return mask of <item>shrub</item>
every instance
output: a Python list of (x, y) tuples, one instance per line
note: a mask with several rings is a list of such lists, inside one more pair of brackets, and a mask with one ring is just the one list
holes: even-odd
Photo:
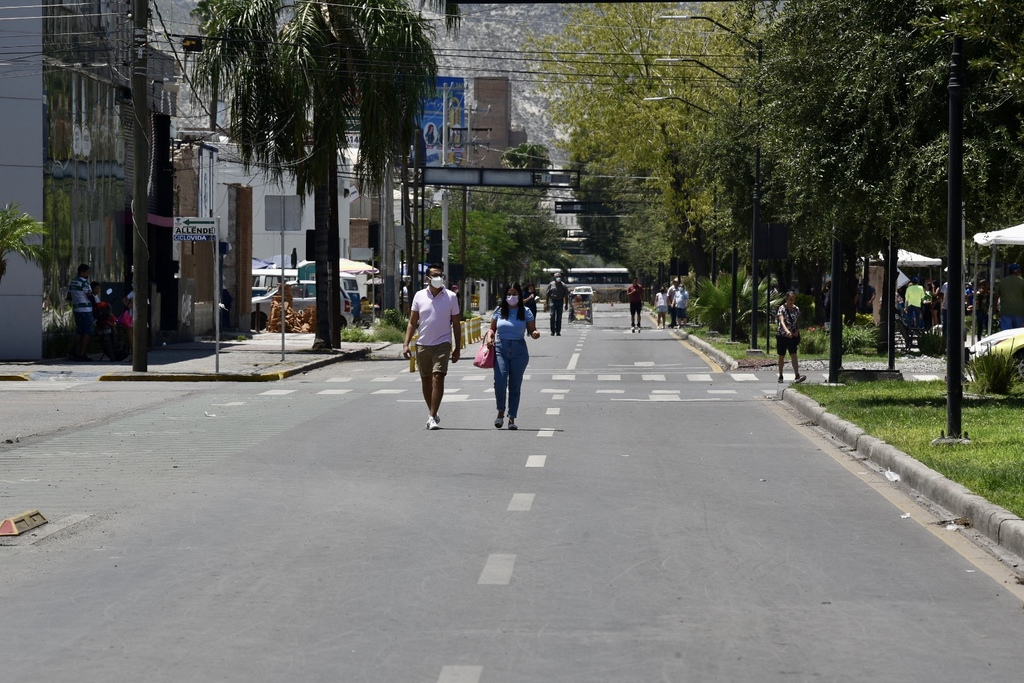
[(944, 335), (940, 332), (930, 330), (922, 333), (919, 338), (919, 348), (922, 354), (934, 357), (941, 357), (945, 355), (946, 349), (946, 345)]
[(383, 323), (373, 330), (373, 339), (380, 342), (399, 343), (403, 343), (405, 339), (406, 327), (404, 326), (400, 328)]
[(371, 341), (371, 335), (364, 329), (357, 327), (350, 326), (345, 328), (341, 332), (341, 340), (344, 342), (367, 342)]
[(815, 300), (813, 296), (808, 294), (801, 294), (797, 293), (795, 300), (795, 305), (800, 309), (802, 321), (804, 324), (815, 321)]
[(993, 352), (972, 359), (968, 364), (967, 371), (971, 388), (979, 394), (1009, 394), (1012, 386), (1021, 379), (1018, 373), (1018, 362), (1011, 354), (1002, 352)]
[(381, 325), (405, 330), (409, 320), (399, 311), (395, 309), (386, 309), (382, 316)]
[(878, 339), (878, 329), (873, 326), (860, 326), (844, 327), (842, 337), (842, 348), (843, 354), (853, 354), (864, 353), (869, 350), (873, 352), (876, 348)]
[(829, 334), (821, 328), (810, 328), (802, 332), (800, 342), (799, 353), (805, 355), (820, 355), (828, 352), (829, 348)]
[(72, 351), (72, 344), (75, 338), (76, 328), (72, 310), (68, 308), (50, 312), (43, 334), (43, 358), (50, 358), (63, 357)]

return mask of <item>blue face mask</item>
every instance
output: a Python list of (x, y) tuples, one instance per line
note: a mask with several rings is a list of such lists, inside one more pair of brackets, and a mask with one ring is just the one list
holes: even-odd
[(519, 298), (517, 295), (509, 295), (505, 298), (509, 306), (515, 306), (518, 304)]

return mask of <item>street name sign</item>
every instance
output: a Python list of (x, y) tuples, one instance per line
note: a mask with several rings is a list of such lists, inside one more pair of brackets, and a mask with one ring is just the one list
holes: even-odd
[(173, 227), (173, 241), (217, 241), (216, 219), (211, 218), (188, 217), (175, 217)]

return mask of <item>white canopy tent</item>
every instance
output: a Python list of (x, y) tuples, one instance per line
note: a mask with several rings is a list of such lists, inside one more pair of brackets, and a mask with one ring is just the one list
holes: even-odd
[[(934, 258), (918, 254), (902, 249), (898, 249), (897, 262), (897, 267), (934, 267), (943, 265), (940, 258)], [(878, 261), (884, 261), (885, 257), (881, 252), (878, 256)]]
[[(975, 234), (974, 239), (976, 245), (991, 248), (991, 253), (989, 279), (990, 286), (994, 286), (995, 282), (996, 248), (1002, 245), (1024, 245), (1024, 224), (1014, 226), (1000, 230)], [(991, 328), (993, 313), (993, 297), (989, 297), (989, 309), (988, 314), (989, 328), (987, 332), (991, 334)]]

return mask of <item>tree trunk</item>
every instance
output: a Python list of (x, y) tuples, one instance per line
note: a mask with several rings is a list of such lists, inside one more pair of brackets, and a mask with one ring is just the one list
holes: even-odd
[(317, 320), (315, 337), (312, 349), (317, 350), (331, 349), (331, 338), (328, 312), (330, 308), (330, 280), (328, 272), (329, 254), (330, 206), (329, 185), (323, 177), (316, 185), (314, 190), (315, 234)]
[(331, 317), (330, 333), (333, 348), (340, 348), (341, 337), (340, 332), (342, 325), (342, 305), (341, 298), (343, 294), (341, 289), (339, 268), (341, 255), (340, 250), (340, 217), (338, 201), (338, 171), (337, 156), (333, 155), (331, 161), (328, 180), (330, 212), (328, 242), (328, 256), (330, 284), (329, 294)]

